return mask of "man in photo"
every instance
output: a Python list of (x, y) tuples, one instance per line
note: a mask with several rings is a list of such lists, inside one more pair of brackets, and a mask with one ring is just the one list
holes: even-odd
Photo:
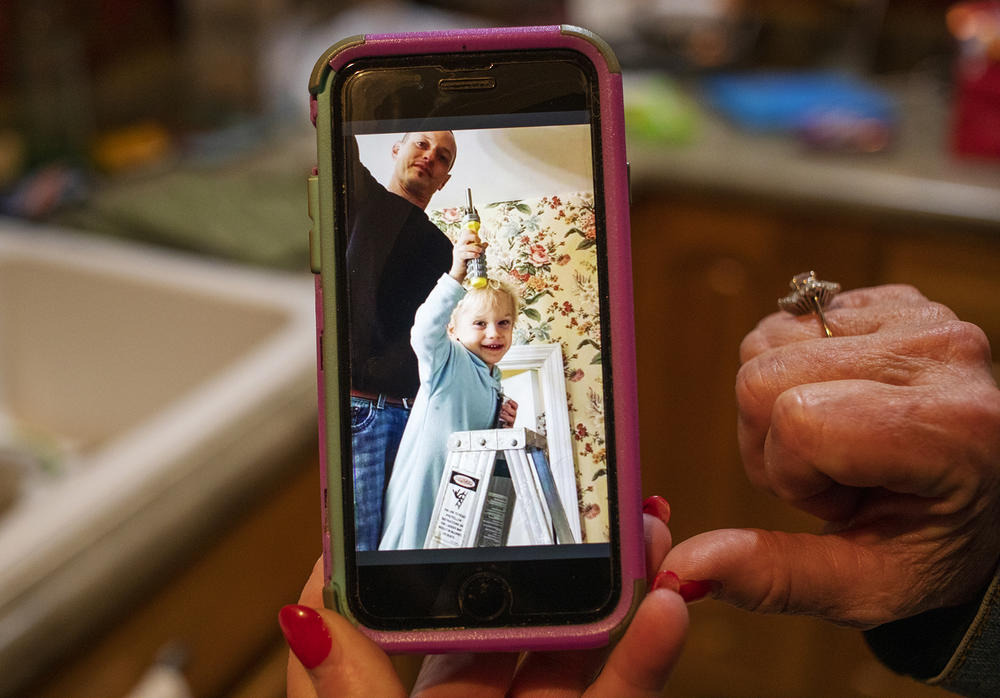
[(360, 161), (356, 140), (349, 139), (348, 177), (349, 183), (347, 260), (351, 369), (351, 416), (356, 533), (356, 550), (377, 550), (382, 524), (382, 507), (384, 491), (419, 384), (417, 360), (410, 346), (410, 332), (416, 310), (451, 263), (452, 242), (424, 213), (433, 195), (447, 183), (458, 152), (452, 131), (405, 133), (390, 149), (394, 165), (387, 187), (380, 184)]

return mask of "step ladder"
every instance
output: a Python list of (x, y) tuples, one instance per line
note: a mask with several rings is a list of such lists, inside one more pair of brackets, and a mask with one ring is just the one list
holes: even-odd
[[(516, 501), (520, 504), (518, 512), (523, 515), (529, 545), (564, 544), (578, 542), (573, 535), (546, 456), (545, 437), (524, 427), (510, 428), (454, 432), (449, 436), (447, 457), (424, 546), (430, 548), (490, 547), (506, 545)], [(503, 469), (501, 461), (505, 461), (510, 478), (497, 475)]]

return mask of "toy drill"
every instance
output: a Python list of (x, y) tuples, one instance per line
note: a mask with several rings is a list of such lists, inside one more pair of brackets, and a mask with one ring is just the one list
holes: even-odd
[[(470, 284), (474, 288), (481, 288), (485, 287), (487, 283), (485, 249), (479, 257), (467, 260), (467, 278)], [(473, 205), (471, 188), (467, 189), (468, 202), (468, 206), (463, 220), (463, 224), (466, 229), (472, 231), (476, 236), (478, 242), (478, 233), (480, 229), (480, 219), (476, 210)]]

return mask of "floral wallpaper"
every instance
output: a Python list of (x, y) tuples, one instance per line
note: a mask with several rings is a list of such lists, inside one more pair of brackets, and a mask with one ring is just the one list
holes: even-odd
[[(510, 284), (521, 292), (522, 308), (514, 339), (517, 344), (558, 342), (562, 345), (570, 420), (573, 429), (580, 521), (585, 542), (606, 542), (609, 538), (605, 441), (598, 283), (595, 248), (596, 232), (593, 194), (577, 192), (556, 196), (493, 203), (477, 207), (481, 220), (481, 238), (488, 243), (487, 254), (488, 274)], [(462, 229), (463, 208), (428, 210), (431, 218), (453, 241)]]

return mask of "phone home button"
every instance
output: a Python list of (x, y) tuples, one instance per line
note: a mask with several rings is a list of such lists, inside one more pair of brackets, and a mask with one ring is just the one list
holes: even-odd
[(482, 572), (473, 575), (464, 582), (460, 590), (459, 598), (461, 609), (464, 615), (476, 620), (485, 621), (493, 620), (499, 616), (509, 607), (512, 595), (509, 585), (503, 578), (491, 573)]

